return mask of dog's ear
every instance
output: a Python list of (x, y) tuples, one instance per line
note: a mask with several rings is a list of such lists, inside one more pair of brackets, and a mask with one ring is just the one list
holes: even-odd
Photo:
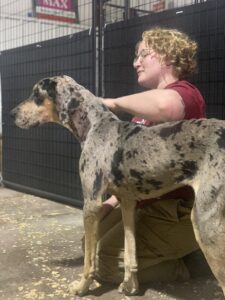
[(55, 102), (56, 98), (56, 88), (57, 82), (50, 78), (45, 78), (47, 79), (43, 79), (40, 83), (41, 88), (47, 92), (50, 98), (51, 97)]
[(80, 86), (75, 86), (75, 87), (68, 84), (68, 86), (64, 85), (64, 89), (57, 95), (59, 101), (57, 101), (61, 107), (58, 111), (59, 113), (59, 118), (63, 125), (64, 124), (68, 123), (71, 117), (79, 108), (84, 99), (80, 90), (81, 90)]

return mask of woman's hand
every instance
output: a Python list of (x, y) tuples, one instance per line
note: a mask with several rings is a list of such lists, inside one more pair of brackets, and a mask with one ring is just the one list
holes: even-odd
[(101, 210), (100, 216), (100, 220), (103, 220), (118, 204), (119, 203), (117, 199), (113, 194), (112, 196), (105, 201), (103, 203)]
[(116, 99), (108, 98), (104, 98), (106, 99), (102, 99), (104, 105), (108, 107), (111, 111), (115, 113), (119, 111), (119, 110), (116, 104)]

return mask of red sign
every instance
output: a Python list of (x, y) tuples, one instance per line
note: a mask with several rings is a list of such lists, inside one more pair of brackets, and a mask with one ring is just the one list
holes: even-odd
[(78, 19), (75, 10), (74, 3), (78, 1), (70, 0), (36, 0), (36, 17), (44, 19), (60, 21), (70, 23), (77, 23)]
[(155, 12), (159, 12), (165, 9), (165, 1), (163, 0), (161, 0), (153, 4), (153, 11)]

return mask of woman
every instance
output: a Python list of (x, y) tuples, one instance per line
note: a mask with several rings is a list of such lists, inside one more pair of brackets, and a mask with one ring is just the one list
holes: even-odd
[[(132, 121), (147, 126), (151, 126), (162, 122), (205, 117), (205, 104), (202, 96), (198, 89), (186, 80), (196, 69), (196, 60), (197, 44), (185, 34), (176, 30), (157, 27), (144, 32), (141, 41), (137, 44), (134, 62), (134, 67), (137, 73), (138, 83), (148, 90), (140, 93), (113, 99), (103, 99), (104, 104), (114, 112), (125, 111), (135, 116)], [(190, 216), (194, 196), (191, 188), (185, 187), (165, 195), (159, 199), (151, 199), (143, 201), (138, 205), (136, 213), (136, 233), (138, 264), (138, 277), (140, 282), (184, 280), (189, 279), (189, 272), (182, 259), (186, 255), (198, 249), (193, 232)], [(123, 280), (123, 274), (124, 236), (120, 210), (116, 196), (111, 196), (103, 205), (97, 256), (97, 275), (100, 280), (118, 283)]]

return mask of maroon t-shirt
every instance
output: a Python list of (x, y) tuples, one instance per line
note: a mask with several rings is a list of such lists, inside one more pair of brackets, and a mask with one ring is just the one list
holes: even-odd
[[(172, 89), (178, 92), (182, 98), (184, 104), (185, 110), (185, 114), (184, 119), (188, 120), (189, 119), (197, 119), (206, 117), (205, 108), (205, 102), (199, 90), (193, 85), (186, 81), (182, 80), (179, 80), (165, 87), (165, 89)], [(168, 193), (159, 198), (155, 199), (144, 200), (138, 203), (138, 207), (141, 208), (146, 206), (159, 199), (172, 199), (178, 198), (189, 199), (193, 194), (193, 190), (189, 187), (186, 186)], [(145, 125), (146, 126), (150, 126), (154, 125), (154, 122), (138, 117), (133, 117), (132, 122)]]

